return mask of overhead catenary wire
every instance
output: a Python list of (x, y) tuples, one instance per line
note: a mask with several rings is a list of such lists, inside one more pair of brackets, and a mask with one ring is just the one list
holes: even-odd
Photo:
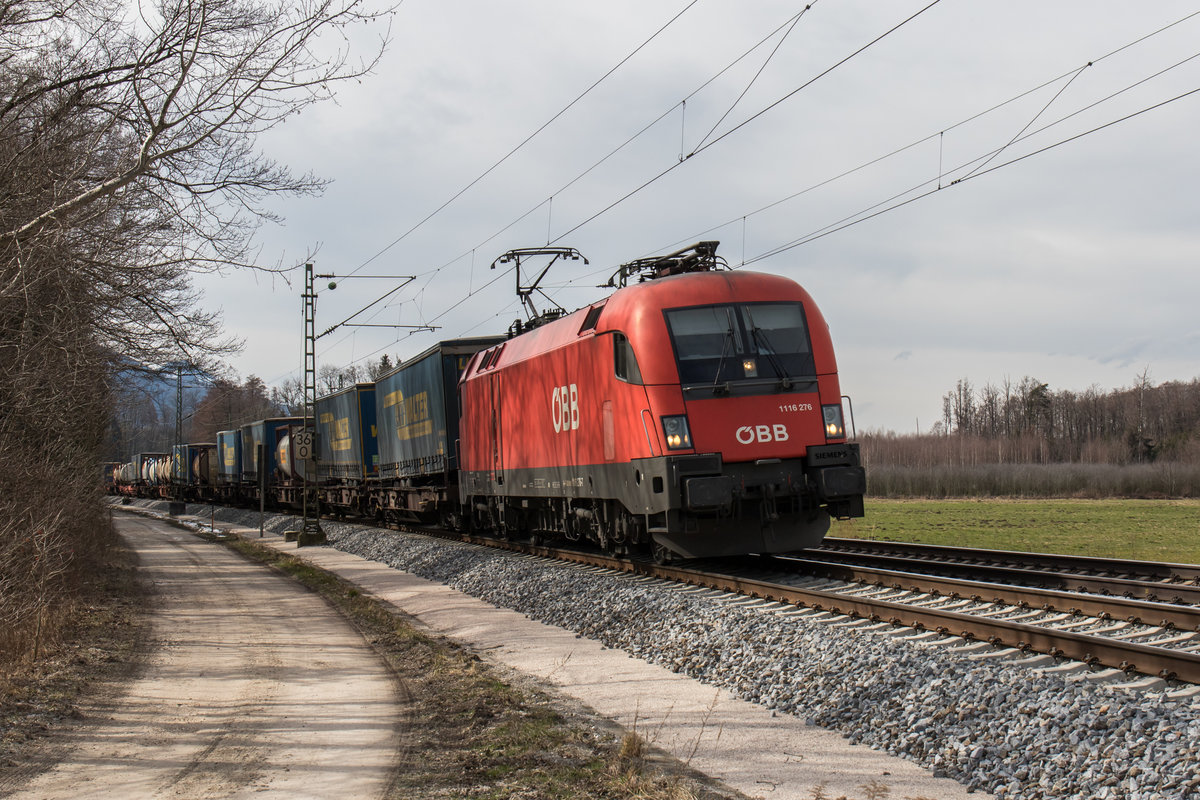
[[(650, 130), (674, 111), (702, 91), (780, 32), (786, 28), (790, 31), (798, 21), (816, 2), (807, 4), (799, 13), (794, 14), (773, 29), (756, 43), (716, 73), (691, 92), (679, 103), (672, 106), (609, 152), (555, 191), (546, 199), (539, 202), (510, 222), (471, 248), (439, 266), (421, 275), (438, 273), (470, 254), (473, 260), (475, 251), (483, 247), (523, 221), (543, 207), (551, 204), (554, 196), (561, 195), (585, 177)], [(547, 216), (547, 244), (549, 244), (551, 215), (548, 209)], [(468, 294), (468, 298), (478, 291), (470, 287)], [(536, 132), (526, 139), (526, 144), (538, 132)], [(654, 34), (655, 37), (664, 30), (665, 26)], [(360, 269), (366, 265), (369, 260), (355, 269)], [(680, 12), (671, 22), (678, 18), (684, 12)], [(617, 68), (613, 67), (605, 77)], [(345, 339), (333, 345), (344, 343)], [(389, 248), (400, 241), (396, 240)], [(380, 251), (373, 259), (384, 252)], [(575, 102), (581, 99), (583, 95), (579, 96)], [(683, 10), (688, 11), (691, 5)], [(497, 162), (493, 169), (501, 163)], [(595, 87), (595, 83), (588, 91)], [(455, 307), (461, 304), (457, 303)]]
[[(1089, 62), (1078, 69), (1063, 86), (1050, 99), (1010, 140), (1007, 144), (999, 148), (989, 157), (968, 174), (956, 180), (958, 181), (965, 180), (975, 173), (983, 169), (1009, 147), (1020, 139), (1025, 133), (1050, 107), (1060, 97), (1067, 91), (1074, 82), (1084, 71), (1093, 66), (1093, 62)], [(939, 186), (941, 175), (939, 172)]]
[(394, 240), (356, 267), (351, 274), (371, 263), (425, 224), (494, 171), (573, 107), (654, 40), (695, 5), (700, 0), (692, 0), (688, 4), (581, 93), (492, 165), (422, 219)]
[[(991, 172), (997, 169), (1017, 162), (1022, 160), (1030, 155), (1036, 154), (1038, 152), (1043, 152), (1044, 150), (1059, 146), (1087, 134), (1121, 122), (1123, 120), (1115, 120), (1111, 122), (1087, 132), (1074, 137), (1069, 137), (1055, 144), (1043, 149), (1027, 155), (1012, 159), (1006, 161), (1001, 164), (997, 165), (992, 169), (985, 169), (986, 163), (990, 163), (990, 161), (976, 167), (975, 171), (973, 171), (969, 177), (977, 176)], [(1104, 56), (1093, 60), (1093, 63), (1101, 60), (1131, 47), (1150, 38), (1156, 34), (1166, 30), (1169, 28), (1179, 24), (1184, 21), (1194, 16), (1200, 12), (1193, 12), (1193, 13), (1175, 22), (1165, 26), (1155, 31), (1138, 38)], [(442, 318), (448, 314), (455, 309), (459, 307), (470, 298), (470, 297), (487, 288), (502, 276), (497, 275), (495, 279), (480, 287), (472, 287), (472, 291), (470, 291), (467, 297), (462, 298), (453, 304), (448, 308), (433, 317), (434, 320)], [(882, 156), (878, 159), (874, 159), (870, 162), (854, 169), (841, 173), (840, 175), (823, 182), (803, 191), (810, 191), (818, 186), (821, 186), (833, 180), (835, 180), (839, 177), (843, 177), (851, 173), (860, 169), (864, 168), (870, 164), (875, 163), (884, 158), (889, 156)], [(994, 106), (987, 111), (980, 112), (980, 114), (958, 123), (954, 126), (950, 126), (932, 135), (935, 136), (943, 137), (945, 133), (951, 130), (958, 125), (964, 124), (969, 121), (979, 116), (997, 108), (1009, 102), (1012, 102), (1012, 100), (1004, 102), (1006, 103), (1002, 104), (997, 105), (999, 106)], [(799, 195), (801, 193), (795, 193), (797, 194), (790, 195), (789, 198), (785, 198), (781, 200), (763, 207), (755, 212), (751, 212), (747, 214), (740, 215), (735, 219), (744, 220), (745, 217), (752, 216), (755, 214), (786, 201), (786, 200)], [(871, 217), (865, 217), (862, 219), (857, 220), (853, 220), (853, 218), (846, 218), (853, 221), (845, 221), (847, 220), (839, 221), (839, 223), (834, 223), (834, 225), (840, 225), (842, 226), (836, 229), (843, 229), (857, 223), (859, 221), (864, 221), (868, 218), (872, 218), (880, 213), (886, 213), (886, 209), (873, 214), (872, 213)], [(918, 141), (899, 149), (900, 150), (893, 151), (891, 155), (902, 151), (911, 147), (915, 146), (921, 142), (926, 141), (931, 137), (925, 137), (927, 138)], [(752, 258), (745, 263), (753, 263), (771, 255), (771, 251)], [(1068, 72), (1054, 80), (1059, 80), (1063, 77), (1074, 75), (1076, 75), (1082, 70), (1077, 69)], [(715, 141), (707, 144), (703, 144), (698, 147), (696, 151), (688, 155), (693, 155), (697, 152), (699, 152), (711, 145), (716, 143)], [(1019, 140), (1021, 137), (1019, 133), (1015, 138), (1004, 146), (1007, 147)], [(594, 216), (572, 229), (572, 232), (588, 222), (589, 222), (596, 217)], [(1004, 148), (1000, 148), (999, 150), (993, 152), (990, 159), (994, 160), (996, 157)], [(801, 240), (797, 240), (797, 243), (790, 243), (788, 249), (792, 246), (798, 246), (804, 242)], [(724, 138), (738, 128), (735, 128), (723, 135), (719, 138)], [(904, 201), (903, 205), (906, 205), (911, 202), (918, 198), (914, 198)], [(516, 220), (514, 222), (502, 229), (501, 228), (501, 232), (510, 228), (512, 224), (516, 224)], [(828, 234), (834, 232), (833, 229), (819, 234), (823, 236)], [(1144, 110), (1136, 114), (1128, 115), (1131, 117), (1152, 109), (1142, 109)], [(1037, 91), (1034, 89), (1022, 94), (1017, 97), (1026, 96), (1029, 92)], [(1051, 84), (1055, 81), (1050, 81), (1042, 85), (1043, 87)], [(454, 263), (453, 261), (447, 263), (448, 264), (438, 268), (439, 270), (448, 265)], [(540, 205), (526, 213), (531, 213), (541, 206)], [(1030, 124), (1038, 118), (1038, 117), (1035, 117)], [(760, 114), (764, 112), (769, 109), (764, 109)], [(939, 174), (942, 171), (939, 167)], [(1173, 102), (1173, 100), (1169, 101), (1164, 102)], [(542, 204), (546, 204), (544, 200)], [(517, 219), (518, 221), (524, 217)], [(1042, 115), (1039, 113), (1039, 118)], [(559, 239), (563, 238), (560, 235)], [(499, 235), (499, 231), (498, 233), (494, 235)], [(1180, 99), (1179, 97), (1174, 99)], [(973, 161), (972, 163), (978, 163)], [(959, 180), (963, 180), (961, 177)], [(895, 206), (899, 208), (899, 205)], [(1026, 125), (1026, 130), (1028, 127)], [(563, 234), (564, 236), (568, 234)], [(1045, 128), (1040, 129), (1044, 130)], [(720, 139), (716, 140), (719, 141)]]
[[(648, 45), (700, 1), (692, 0), (687, 5), (576, 97), (497, 161), (429, 214), (383, 248), (351, 270), (347, 276), (353, 275), (373, 262), (416, 231), (494, 171), (573, 107)], [(549, 201), (544, 201), (501, 231), (508, 229)], [(376, 299), (350, 317), (352, 318), (378, 303), (383, 297)], [(444, 266), (459, 260), (461, 255)], [(548, 236), (550, 221), (548, 213)], [(440, 267), (432, 272), (439, 272)], [(497, 233), (492, 238), (501, 234)]]
[(758, 262), (861, 223), (925, 198), (1004, 168), (1140, 116), (1144, 114), (1199, 93), (1199, 87), (1050, 144), (978, 172), (972, 172), (965, 177), (944, 186), (934, 188), (903, 201), (882, 208), (878, 207), (910, 193), (934, 181), (932, 179), (879, 203), (864, 212), (850, 216), (791, 242), (774, 248), (748, 260), (747, 265)]
[[(698, 240), (714, 232), (748, 217), (753, 217), (844, 178), (848, 177), (919, 146), (935, 138), (939, 138), (939, 180), (946, 174), (941, 165), (942, 152), (941, 143), (944, 135), (1025, 98), (1067, 78), (1073, 78), (1089, 66), (1095, 65), (1199, 15), (1197, 10), (1091, 60), (1083, 67), (1073, 68), (1020, 93), (925, 136), (751, 211), (726, 220), (656, 248), (652, 252), (672, 250), (685, 243)], [(1037, 133), (1092, 109), (1200, 57), (1199, 52), (1172, 64), (1101, 98), (1035, 131)], [(999, 148), (988, 155), (997, 155), (1005, 148)], [(1006, 147), (1014, 143), (1022, 136), (1018, 134)], [(1061, 89), (1054, 98), (1061, 94)], [(1022, 132), (1028, 129), (1027, 124)]]
[[(653, 34), (566, 106), (488, 169), (410, 229), (348, 273), (352, 275), (374, 261), (431, 219), (502, 164), (605, 80), (694, 6), (698, 0), (693, 0)], [(565, 191), (653, 127), (675, 109), (719, 78), (785, 28), (790, 32), (802, 16), (815, 4), (815, 0), (797, 13), (792, 15), (755, 44), (694, 90), (682, 101), (666, 111), (653, 121), (559, 189), (555, 194)], [(475, 251), (516, 225), (543, 206), (552, 203), (554, 193), (468, 251), (472, 256)], [(435, 321), (456, 308), (472, 296), (490, 286), (503, 275), (499, 276), (476, 289), (430, 320)], [(437, 273), (464, 257), (465, 253), (421, 275)], [(328, 347), (326, 351), (346, 342), (344, 338)], [(361, 313), (377, 303), (378, 299), (354, 315)], [(551, 221), (548, 212), (548, 227)], [(778, 44), (772, 54), (778, 50)]]
[(551, 243), (558, 242), (631, 198), (690, 160), (711, 148), (805, 89), (917, 18), (942, 1), (934, 0), (904, 20), (837, 62), (711, 141), (699, 146), (681, 160), (673, 164), (555, 238)]
[[(750, 90), (765, 70), (802, 17), (816, 4), (817, 0), (813, 0), (813, 2), (806, 5), (802, 11), (793, 17), (786, 31), (740, 94), (700, 140), (697, 147), (701, 147), (733, 111)], [(681, 147), (680, 160), (685, 160)]]
[[(710, 142), (700, 144), (682, 160), (670, 166), (616, 201), (556, 238), (549, 241), (548, 245), (560, 241), (567, 236), (585, 225), (593, 221), (604, 213), (628, 199), (672, 171), (692, 157), (708, 149), (763, 115), (780, 104), (816, 82), (853, 58), (861, 54), (871, 47), (917, 18), (940, 2), (940, 0), (934, 0), (911, 15), (874, 38), (813, 77), (809, 79), (799, 86), (746, 119)], [(680, 107), (686, 99), (665, 112), (655, 120), (613, 151), (561, 188), (555, 194), (560, 194), (589, 172), (594, 169), (638, 136), (671, 113), (674, 108)], [(788, 27), (789, 32), (808, 9), (812, 7), (810, 3), (804, 10), (790, 18), (752, 48), (744, 53), (734, 63), (741, 60), (784, 27)], [(462, 305), (474, 294), (491, 285), (503, 275), (498, 275), (494, 280), (490, 281), (478, 290), (460, 299), (430, 320), (436, 321)], [(501, 232), (510, 228), (522, 219), (535, 212), (541, 205), (545, 205), (550, 200), (544, 200), (504, 228)], [(700, 88), (706, 86), (730, 68), (726, 68), (704, 83)], [(914, 143), (893, 153), (915, 146), (918, 143)], [(865, 168), (864, 165), (845, 174)], [(825, 184), (845, 175), (831, 178)], [(873, 161), (879, 161), (889, 156), (883, 156)], [(688, 98), (692, 97), (695, 93), (694, 91)], [(500, 234), (496, 233), (491, 239)], [(460, 255), (455, 261), (463, 257)], [(931, 137), (925, 137), (924, 141)]]

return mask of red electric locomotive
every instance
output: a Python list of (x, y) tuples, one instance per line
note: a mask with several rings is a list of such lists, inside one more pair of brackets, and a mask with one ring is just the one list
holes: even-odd
[(760, 273), (722, 270), (711, 241), (677, 253), (624, 265), (614, 279), (620, 288), (608, 298), (475, 354), (461, 379), (461, 501), (474, 526), (506, 535), (590, 540), (618, 553), (649, 545), (661, 559), (791, 551), (820, 543), (831, 519), (862, 516), (865, 479), (856, 444), (846, 443), (836, 364), (826, 322), (806, 290), (787, 278)]

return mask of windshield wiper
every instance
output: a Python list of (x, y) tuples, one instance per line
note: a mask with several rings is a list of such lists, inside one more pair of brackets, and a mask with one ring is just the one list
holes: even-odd
[(752, 337), (761, 345), (760, 349), (760, 353), (766, 355), (768, 360), (777, 374), (781, 379), (780, 385), (782, 389), (787, 390), (793, 387), (793, 381), (783, 367), (781, 363), (776, 357), (773, 347), (767, 339), (765, 333), (756, 326), (752, 328)]
[(723, 384), (720, 383), (720, 378), (723, 368), (724, 363), (734, 336), (731, 323), (727, 330), (723, 345), (721, 354), (716, 367), (712, 389), (714, 394), (728, 393), (732, 390), (728, 381)]

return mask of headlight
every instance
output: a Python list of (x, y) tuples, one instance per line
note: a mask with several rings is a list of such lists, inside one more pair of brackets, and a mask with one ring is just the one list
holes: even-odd
[(672, 450), (691, 449), (692, 445), (688, 423), (685, 414), (675, 416), (665, 416), (661, 418), (667, 449)]
[(822, 406), (823, 419), (827, 439), (840, 438), (844, 438), (845, 434), (842, 409), (841, 404), (835, 405), (826, 405)]

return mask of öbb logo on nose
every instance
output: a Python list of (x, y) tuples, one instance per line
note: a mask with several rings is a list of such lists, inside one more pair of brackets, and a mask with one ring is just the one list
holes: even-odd
[(764, 443), (773, 441), (780, 442), (788, 441), (789, 435), (786, 426), (782, 424), (771, 425), (743, 426), (738, 428), (735, 435), (738, 442), (744, 445), (748, 445), (755, 442)]
[(572, 384), (555, 387), (552, 393), (552, 419), (555, 432), (557, 433), (579, 429), (578, 391), (576, 384)]

